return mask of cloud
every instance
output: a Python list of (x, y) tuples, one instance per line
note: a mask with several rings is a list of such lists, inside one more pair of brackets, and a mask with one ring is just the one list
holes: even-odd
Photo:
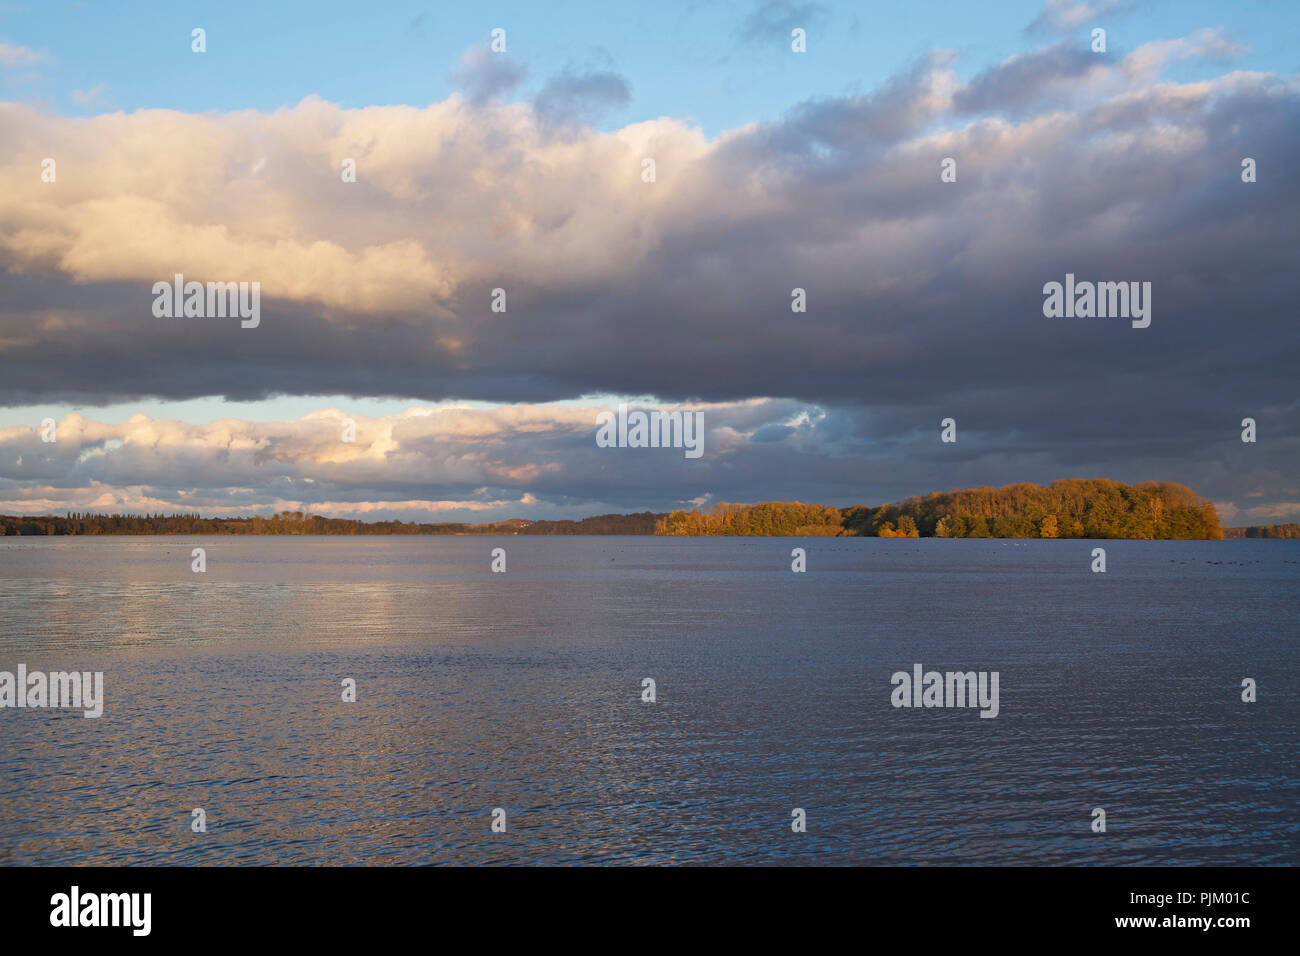
[(738, 32), (743, 40), (754, 43), (777, 42), (789, 42), (792, 30), (796, 28), (807, 29), (824, 21), (826, 14), (826, 7), (819, 3), (793, 3), (788, 0), (760, 0), (739, 25)]
[[(720, 500), (806, 500), (839, 505), (884, 503), (916, 492), (1077, 476), (1103, 476), (1133, 482), (1174, 477), (1215, 496), (1225, 520), (1261, 523), (1286, 519), (1300, 509), (1297, 491), (1279, 479), (1298, 444), (1293, 437), (1280, 439), (1281, 449), (1246, 446), (1219, 459), (1181, 460), (1181, 447), (1140, 448), (1115, 430), (1076, 440), (1067, 455), (1056, 454), (1028, 419), (990, 427), (959, 409), (957, 446), (938, 442), (939, 420), (910, 420), (907, 409), (896, 413), (768, 399), (685, 405), (704, 416), (704, 456), (690, 461), (677, 449), (597, 448), (596, 416), (617, 403), (482, 406), (451, 403), (372, 418), (329, 407), (289, 421), (257, 422), (230, 419), (194, 424), (137, 415), (120, 424), (105, 424), (72, 412), (57, 422), (57, 442), (45, 443), (33, 427), (0, 428), (0, 512), (28, 514), (68, 510), (264, 514), (285, 510), (376, 520), (490, 521), (513, 517), (552, 519), (648, 509), (662, 511)], [(1251, 490), (1243, 507), (1220, 495), (1226, 459)], [(632, 407), (683, 410), (680, 405), (637, 400)], [(342, 441), (344, 420), (354, 422), (355, 442)], [(1194, 447), (1196, 438), (1179, 438), (1179, 446)]]
[(70, 92), (69, 97), (74, 103), (84, 107), (92, 107), (100, 105), (103, 101), (103, 96), (105, 88), (104, 84), (100, 84), (88, 90), (81, 90), (75, 89)]
[[(761, 422), (730, 421), (709, 435), (718, 460), (693, 473), (610, 470), (585, 444), (512, 458), (457, 461), (465, 476), (430, 496), (426, 487), (390, 489), (403, 500), (512, 500), (526, 490), (550, 507), (602, 504), (758, 496), (877, 501), (935, 488), (1081, 476), (1179, 480), (1220, 502), (1263, 489), (1250, 506), (1283, 507), (1300, 455), (1296, 422), (1293, 240), (1300, 190), (1282, 171), (1300, 164), (1300, 88), (1294, 78), (1242, 71), (1184, 84), (1162, 79), (1158, 67), (1177, 57), (1224, 50), (1212, 33), (1127, 58), (1078, 61), (1051, 49), (1019, 56), (961, 82), (950, 53), (934, 52), (868, 95), (810, 100), (779, 119), (709, 136), (670, 117), (553, 137), (540, 106), (456, 97), (424, 107), (342, 108), (313, 98), (271, 113), (184, 114), (163, 110), (69, 118), (0, 103), (0, 325), (0, 401), (16, 404), (335, 394), (540, 405), (602, 393), (732, 405), (753, 400), (794, 403)], [(1152, 282), (1153, 326), (1137, 331), (1120, 321), (1044, 319), (1041, 288), (1071, 273), (1083, 279)], [(150, 285), (180, 272), (196, 280), (262, 281), (262, 324), (252, 331), (224, 319), (154, 319)], [(1249, 413), (1269, 440), (1242, 447), (1234, 427)], [(959, 420), (959, 445), (938, 447), (933, 434), (944, 416)], [(115, 488), (150, 484), (148, 469), (102, 478)], [(40, 182), (40, 160), (58, 158), (58, 182)], [(1259, 182), (1240, 181), (1240, 158), (1257, 159)], [(957, 183), (939, 181), (942, 158), (957, 160)], [(793, 288), (806, 289), (808, 312), (790, 312)], [(359, 181), (341, 182), (340, 162), (354, 157)], [(656, 159), (656, 182), (640, 179), (645, 157)], [(507, 311), (492, 311), (494, 288), (508, 293)], [(31, 470), (43, 449), (15, 450)], [(10, 475), (33, 489), (53, 479)]]
[(464, 52), (457, 67), (449, 76), (450, 82), (459, 89), (475, 104), (482, 104), (498, 98), (518, 87), (526, 79), (527, 69), (514, 57), (506, 53), (496, 53), (483, 46), (472, 46)]
[(1059, 102), (1078, 92), (1080, 85), (1090, 78), (1103, 79), (1111, 72), (1102, 60), (1087, 49), (1064, 41), (1052, 47), (1026, 54), (1012, 56), (999, 65), (978, 74), (954, 96), (954, 107), (962, 113), (985, 113), (999, 111), (1019, 111), (1032, 105), (1047, 102)]
[(1217, 29), (1202, 29), (1189, 36), (1170, 40), (1152, 41), (1140, 46), (1123, 59), (1123, 69), (1130, 77), (1155, 76), (1170, 62), (1186, 60), (1224, 61), (1243, 55), (1248, 50)]
[[(197, 425), (136, 415), (120, 425), (100, 423), (74, 412), (56, 422), (56, 442), (43, 442), (36, 429), (19, 426), (0, 430), (0, 510), (35, 514), (55, 507), (110, 511), (144, 507), (209, 512), (267, 513), (287, 507), (330, 515), (417, 514), (568, 516), (585, 508), (635, 508), (636, 499), (650, 494), (666, 508), (678, 504), (671, 487), (679, 482), (696, 494), (763, 437), (775, 420), (788, 420), (797, 406), (785, 400), (689, 405), (704, 416), (706, 446), (714, 461), (702, 466), (677, 449), (601, 449), (595, 443), (598, 416), (612, 405), (522, 405), (486, 408), (455, 404), (415, 408), (387, 417), (348, 416), (339, 409), (323, 409), (293, 421), (255, 422), (228, 419)], [(680, 412), (683, 406), (640, 403), (633, 405)], [(345, 421), (355, 430), (355, 441), (343, 441)]]
[(1100, 18), (1126, 11), (1128, 5), (1118, 0), (1099, 0), (1091, 3), (1084, 0), (1046, 0), (1043, 7), (1025, 30), (1026, 34), (1069, 33), (1083, 26), (1106, 26), (1096, 21)]
[(573, 125), (594, 126), (609, 112), (626, 107), (631, 102), (631, 88), (626, 78), (610, 70), (600, 70), (581, 72), (571, 69), (549, 79), (534, 100), (534, 108), (542, 126), (569, 127)]
[(828, 97), (809, 101), (797, 107), (780, 123), (766, 125), (745, 136), (757, 145), (784, 153), (793, 152), (805, 153), (818, 147), (834, 150), (885, 146), (896, 142), (952, 110), (954, 96), (960, 92), (959, 81), (951, 65), (955, 58), (953, 51), (933, 51), (918, 60), (908, 71), (887, 81), (880, 90), (869, 94), (849, 97)]
[(33, 66), (49, 60), (46, 53), (0, 40), (0, 68), (12, 69)]

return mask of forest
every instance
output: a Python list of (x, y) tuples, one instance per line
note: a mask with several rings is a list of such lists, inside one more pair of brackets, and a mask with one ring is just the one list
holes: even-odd
[(838, 536), (845, 533), (842, 514), (839, 509), (827, 506), (794, 502), (771, 502), (749, 505), (720, 502), (707, 511), (674, 511), (660, 519), (655, 530), (657, 535), (680, 536)]
[(854, 506), (842, 509), (794, 502), (772, 502), (753, 505), (719, 504), (706, 511), (673, 511), (658, 522), (656, 535), (790, 535), (898, 537), (1220, 539), (1224, 536), (1214, 505), (1180, 484), (1150, 481), (1133, 486), (1101, 479), (1064, 479), (1047, 486), (1020, 484), (932, 493), (881, 506)]

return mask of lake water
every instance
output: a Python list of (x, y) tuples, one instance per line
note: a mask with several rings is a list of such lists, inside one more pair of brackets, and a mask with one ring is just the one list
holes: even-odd
[[(0, 862), (11, 864), (424, 864), (428, 863), (999, 864), (1282, 864), (1300, 859), (1297, 668), (1300, 541), (1140, 542), (594, 537), (221, 537), (0, 538), (0, 670), (103, 670), (106, 702), (99, 720), (71, 710), (0, 709)], [(977, 709), (891, 707), (891, 675), (919, 664), (934, 670), (999, 672), (999, 716), (982, 720)], [(489, 572), (490, 550), (506, 548), (507, 573)], [(1091, 573), (1091, 549), (1106, 547), (1108, 572)], [(807, 573), (790, 572), (794, 546), (807, 549)], [(192, 573), (190, 549), (206, 548), (207, 572)], [(657, 703), (641, 702), (642, 678), (656, 680)], [(807, 833), (791, 832), (792, 809), (806, 810)], [(205, 809), (207, 833), (190, 831), (194, 807)], [(506, 810), (507, 832), (490, 831), (494, 807)], [(1257, 681), (1258, 702), (1243, 703), (1241, 681)], [(344, 678), (357, 680), (357, 702), (340, 700)], [(1107, 811), (1107, 833), (1090, 831), (1096, 807)]]

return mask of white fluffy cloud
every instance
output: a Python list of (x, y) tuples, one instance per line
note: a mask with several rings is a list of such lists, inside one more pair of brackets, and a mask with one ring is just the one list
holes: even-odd
[[(678, 449), (599, 449), (595, 444), (597, 416), (612, 405), (523, 405), (486, 408), (449, 403), (381, 417), (351, 416), (336, 408), (322, 409), (293, 421), (257, 422), (228, 419), (196, 424), (137, 415), (120, 424), (105, 424), (71, 413), (55, 423), (54, 442), (43, 442), (40, 429), (22, 426), (0, 429), (0, 512), (35, 514), (57, 510), (269, 513), (288, 508), (332, 516), (378, 517), (444, 516), (435, 520), (485, 520), (510, 516), (563, 516), (588, 513), (603, 503), (599, 492), (632, 480), (655, 481), (655, 475), (681, 475), (695, 465)], [(752, 401), (726, 404), (636, 406), (703, 413), (705, 441), (715, 475), (767, 424), (810, 421), (810, 410), (789, 402)], [(349, 420), (356, 440), (344, 440)]]
[[(697, 129), (669, 119), (634, 124), (613, 133), (550, 139), (530, 106), (477, 104), (457, 96), (425, 108), (375, 106), (350, 110), (313, 98), (274, 113), (189, 114), (152, 110), (77, 118), (48, 116), (26, 106), (0, 103), (0, 137), (8, 146), (0, 163), (0, 255), (10, 271), (52, 271), (80, 283), (123, 280), (151, 283), (179, 272), (201, 281), (261, 281), (263, 295), (351, 310), (447, 310), (460, 286), (472, 281), (580, 282), (634, 270), (693, 203), (708, 200), (710, 181), (685, 174), (716, 149)], [(661, 181), (650, 187), (639, 178), (644, 156), (657, 159)], [(41, 182), (41, 162), (55, 159), (57, 182)], [(358, 182), (342, 182), (343, 160), (355, 160)]]

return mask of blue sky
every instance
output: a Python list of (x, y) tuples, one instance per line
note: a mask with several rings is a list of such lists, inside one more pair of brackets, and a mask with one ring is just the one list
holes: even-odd
[[(789, 57), (787, 38), (745, 36), (747, 19), (765, 4), (750, 2), (619, 3), (547, 2), (433, 4), (318, 2), (309, 6), (236, 0), (225, 2), (24, 3), (7, 0), (0, 9), (0, 38), (49, 55), (38, 76), (10, 83), (9, 98), (37, 100), (71, 116), (117, 109), (165, 108), (185, 111), (274, 110), (313, 94), (351, 109), (376, 104), (424, 105), (444, 99), (454, 90), (448, 76), (461, 54), (498, 26), (507, 30), (508, 50), (529, 68), (525, 92), (568, 67), (606, 66), (629, 79), (632, 98), (626, 109), (605, 118), (605, 127), (662, 116), (693, 120), (710, 135), (754, 121), (775, 119), (806, 98), (867, 92), (935, 47), (960, 51), (955, 70), (964, 79), (1014, 53), (1040, 46), (1044, 37), (1024, 32), (1041, 8), (1040, 2), (920, 2), (908, 0), (845, 4), (789, 3), (794, 22), (808, 22), (809, 55)], [(1300, 4), (1283, 0), (1226, 3), (1203, 0), (1128, 3), (1095, 19), (1108, 30), (1109, 49), (1121, 53), (1151, 39), (1181, 37), (1200, 28), (1222, 26), (1231, 38), (1250, 49), (1242, 66), (1286, 74), (1300, 70), (1294, 39), (1300, 26)], [(1213, 74), (1213, 67), (1192, 63), (1172, 68), (1168, 77), (1182, 81)], [(197, 58), (189, 51), (189, 31), (198, 25), (207, 31), (208, 53)], [(92, 103), (77, 103), (71, 93), (98, 91)]]

